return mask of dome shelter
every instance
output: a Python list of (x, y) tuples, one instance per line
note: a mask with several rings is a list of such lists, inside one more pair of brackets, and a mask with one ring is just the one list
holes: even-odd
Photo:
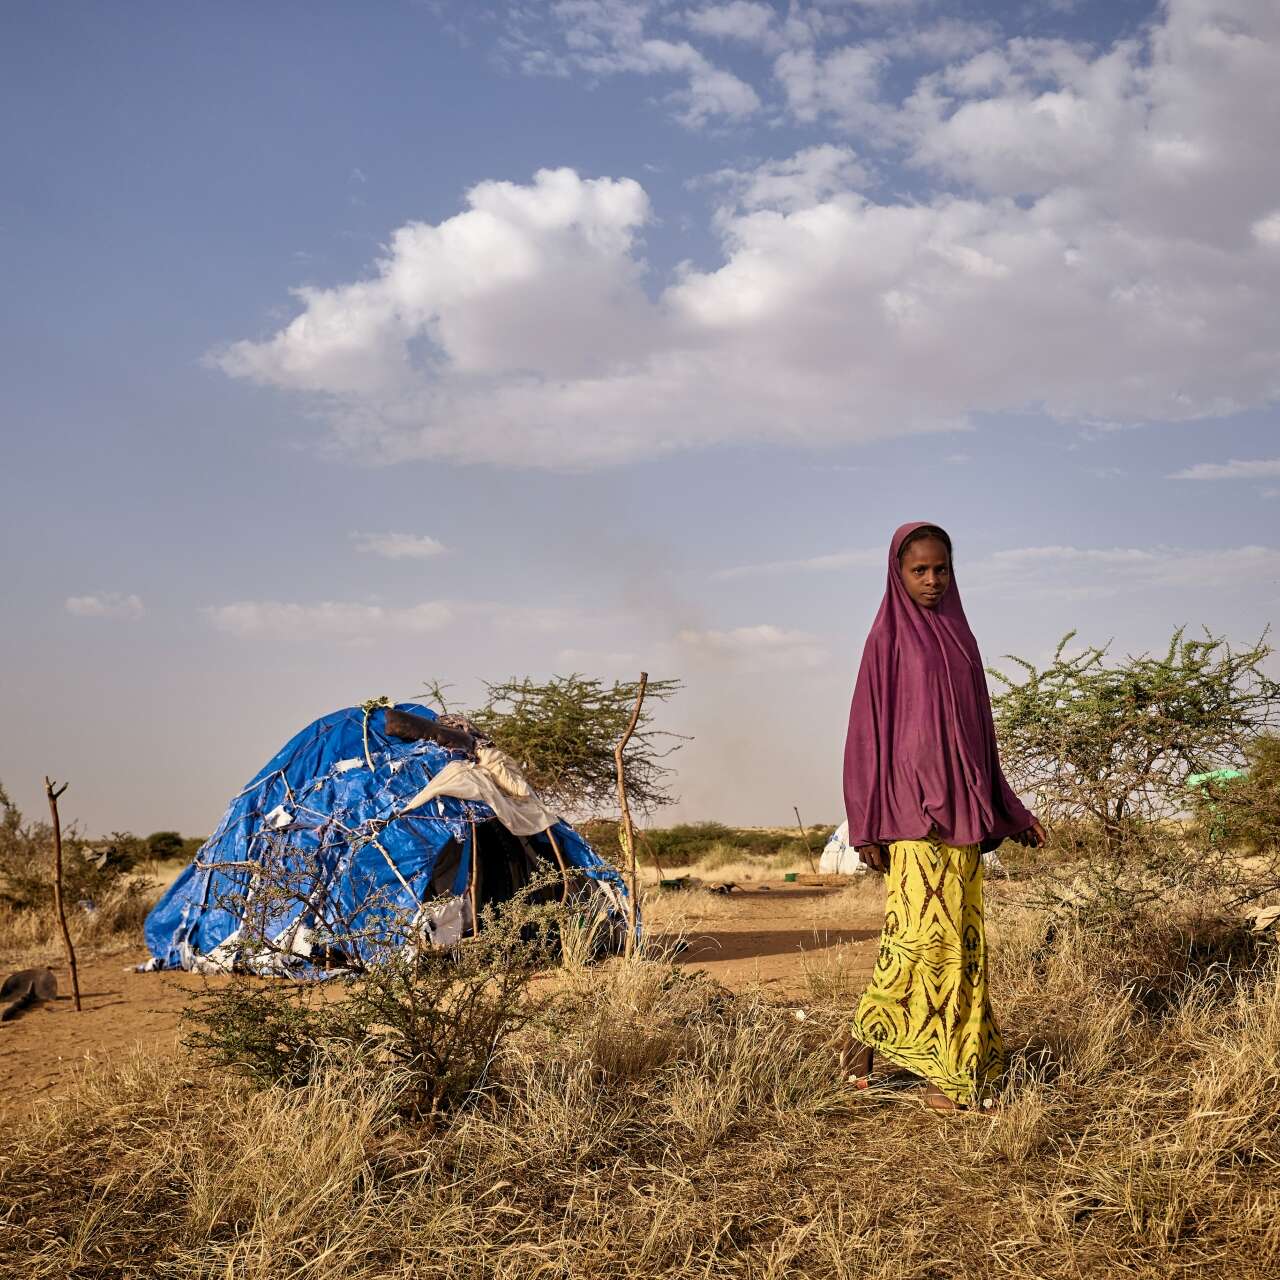
[(569, 903), (618, 950), (626, 936), (627, 899), (624, 879), (575, 830), (540, 803), (512, 760), (422, 705), (363, 705), (322, 716), (293, 737), (234, 798), (217, 829), (148, 915), (144, 933), (152, 958), (147, 967), (317, 976), (373, 957), (386, 946), (451, 946), (480, 928), (482, 912), (532, 885), (532, 896)]

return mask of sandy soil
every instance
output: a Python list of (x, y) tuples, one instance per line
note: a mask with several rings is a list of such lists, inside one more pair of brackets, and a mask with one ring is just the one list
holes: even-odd
[[(803, 1000), (811, 973), (840, 978), (857, 990), (871, 972), (881, 920), (873, 897), (838, 888), (770, 883), (744, 886), (723, 897), (702, 891), (663, 893), (647, 914), (654, 933), (684, 941), (675, 958), (678, 964), (703, 970), (732, 989), (760, 985), (772, 999)], [(81, 957), (79, 965), (83, 1008), (79, 1016), (73, 1011), (66, 965), (53, 964), (61, 994), (56, 1001), (27, 1009), (0, 1027), (0, 1120), (26, 1109), (34, 1099), (57, 1095), (89, 1060), (103, 1060), (138, 1046), (169, 1048), (178, 1038), (180, 1010), (205, 983), (227, 981), (182, 973), (137, 973), (134, 966), (147, 958), (141, 943), (137, 949)]]

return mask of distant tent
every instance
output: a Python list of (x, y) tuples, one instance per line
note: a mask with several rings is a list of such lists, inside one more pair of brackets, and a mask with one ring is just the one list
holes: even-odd
[[(625, 936), (626, 891), (623, 879), (573, 828), (542, 806), (511, 760), (486, 745), (447, 746), (433, 740), (396, 737), (387, 731), (388, 707), (350, 707), (320, 718), (292, 738), (232, 801), (216, 831), (148, 915), (144, 930), (153, 968), (317, 974), (342, 965), (352, 953), (366, 959), (385, 946), (452, 945), (473, 932), (482, 910), (541, 880), (540, 895), (565, 901), (599, 925), (608, 945), (617, 947)], [(253, 938), (268, 937), (270, 946), (257, 946), (242, 930), (245, 909), (259, 912)], [(432, 723), (439, 718), (427, 707), (404, 703), (392, 710)], [(287, 877), (289, 893), (262, 886), (261, 867), (273, 867), (272, 885)]]
[[(835, 830), (824, 847), (819, 864), (819, 873), (830, 874), (857, 875), (869, 870), (861, 861), (856, 848), (848, 843), (848, 823), (846, 819)], [(1006, 873), (1006, 869), (994, 850), (983, 855), (984, 865), (988, 874), (1002, 875)]]

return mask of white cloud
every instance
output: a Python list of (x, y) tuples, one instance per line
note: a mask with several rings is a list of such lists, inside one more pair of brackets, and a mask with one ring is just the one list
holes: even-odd
[(1251, 480), (1270, 479), (1280, 477), (1280, 458), (1275, 459), (1231, 460), (1225, 463), (1199, 463), (1170, 475), (1169, 479), (1192, 480)]
[(612, 675), (629, 672), (638, 665), (639, 659), (634, 651), (612, 651), (566, 648), (557, 652), (557, 662), (560, 668), (591, 673), (604, 673)]
[(781, 628), (769, 623), (726, 630), (681, 630), (676, 641), (692, 656), (728, 663), (747, 669), (814, 668), (824, 664), (829, 656), (818, 638), (804, 631)]
[[(963, 591), (988, 592), (1014, 598), (1025, 597), (1083, 599), (1108, 596), (1136, 590), (1198, 587), (1234, 588), (1270, 574), (1280, 575), (1280, 549), (1252, 545), (1220, 549), (1188, 549), (1164, 546), (1092, 548), (1067, 545), (1046, 545), (1004, 549), (971, 561), (961, 551), (957, 558), (957, 579)], [(734, 567), (715, 573), (717, 580), (733, 580), (759, 576), (818, 573), (883, 568), (886, 555), (884, 549), (859, 549), (790, 560)]]
[(962, 561), (956, 574), (963, 590), (987, 592), (1011, 598), (1064, 599), (1102, 598), (1144, 591), (1202, 589), (1232, 590), (1280, 578), (1280, 549), (1248, 545), (1233, 548), (1193, 549), (1160, 546), (1149, 548), (1080, 548), (1072, 546), (1045, 546), (1003, 550), (969, 565)]
[(1150, 550), (1133, 548), (1090, 549), (1071, 546), (1053, 545), (1002, 550), (991, 554), (989, 563), (997, 565), (1024, 565), (1048, 562), (1082, 562), (1115, 565), (1149, 564), (1158, 558), (1159, 553)]
[(729, 0), (728, 3), (713, 4), (686, 12), (685, 20), (689, 27), (700, 34), (714, 38), (738, 40), (748, 44), (771, 45), (777, 39), (775, 10), (769, 5), (756, 0)]
[(680, 123), (696, 129), (716, 119), (741, 120), (758, 113), (762, 104), (754, 88), (728, 70), (716, 65), (688, 41), (672, 41), (648, 35), (647, 24), (657, 7), (651, 0), (557, 0), (546, 10), (521, 10), (513, 13), (504, 45), (525, 73), (565, 76), (577, 71), (600, 77), (630, 74), (683, 80), (683, 87), (672, 91), (666, 99)]
[[(456, 600), (432, 600), (409, 605), (385, 605), (377, 603), (333, 601), (311, 603), (270, 600), (246, 600), (202, 608), (201, 613), (216, 630), (240, 637), (267, 634), (311, 634), (345, 638), (432, 633), (457, 625), (483, 625), (490, 629), (521, 635), (532, 633), (553, 635), (571, 630), (581, 631), (588, 621), (580, 611), (568, 607), (519, 605), (496, 601)], [(594, 611), (589, 621), (596, 624), (609, 622), (609, 617)]]
[(447, 550), (444, 544), (430, 536), (396, 532), (382, 533), (371, 533), (353, 532), (350, 536), (357, 550), (393, 560), (406, 559), (424, 559), (438, 556)]
[(806, 558), (770, 562), (732, 567), (717, 571), (714, 577), (720, 580), (733, 580), (750, 577), (788, 574), (839, 571), (851, 568), (882, 567), (886, 564), (886, 551), (882, 548), (848, 550)]
[(433, 632), (447, 626), (455, 620), (456, 612), (449, 603), (436, 601), (401, 607), (334, 601), (306, 604), (265, 600), (261, 601), (241, 601), (205, 608), (202, 612), (217, 630), (240, 637), (267, 634), (298, 635), (308, 633), (344, 637), (375, 637), (380, 634)]
[[(1061, 42), (1014, 40), (971, 61), (924, 77), (902, 109), (882, 95), (879, 72), (889, 53), (857, 47), (787, 49), (791, 109), (809, 120), (866, 118), (881, 140), (898, 140), (934, 190), (902, 201), (872, 199), (851, 152), (832, 144), (733, 175), (740, 203), (714, 214), (722, 260), (710, 269), (687, 264), (647, 291), (639, 236), (651, 216), (646, 193), (631, 179), (586, 179), (569, 170), (540, 171), (531, 183), (481, 182), (455, 218), (400, 227), (370, 277), (328, 290), (300, 290), (298, 317), (265, 341), (235, 343), (218, 356), (226, 372), (317, 399), (340, 441), (367, 459), (439, 458), (564, 468), (602, 465), (726, 441), (831, 444), (964, 426), (973, 414), (1036, 410), (1066, 421), (1131, 424), (1211, 417), (1280, 399), (1280, 255), (1259, 251), (1256, 227), (1280, 208), (1280, 176), (1271, 121), (1280, 117), (1280, 8), (1264, 0), (1172, 0), (1147, 38), (1094, 53)], [(584, 0), (555, 10), (577, 33), (573, 66), (602, 74), (632, 55), (690, 70), (692, 46), (649, 40), (644, 25), (657, 8), (614, 0)]]
[(729, 188), (740, 207), (747, 210), (768, 209), (790, 211), (814, 206), (836, 194), (857, 190), (869, 181), (869, 176), (851, 148), (822, 144), (807, 148), (785, 159), (768, 161), (748, 170), (723, 169), (702, 181)]
[(812, 123), (823, 117), (833, 117), (844, 129), (880, 135), (893, 114), (881, 99), (882, 78), (890, 60), (882, 48), (871, 45), (851, 45), (825, 54), (810, 48), (790, 49), (780, 54), (774, 64), (774, 76), (784, 93), (788, 109), (802, 123)]
[(67, 597), (64, 603), (65, 611), (73, 616), (88, 618), (138, 618), (146, 612), (143, 603), (138, 595), (109, 592)]
[(1264, 217), (1259, 219), (1252, 224), (1251, 231), (1254, 238), (1258, 243), (1268, 247), (1280, 247), (1280, 209)]

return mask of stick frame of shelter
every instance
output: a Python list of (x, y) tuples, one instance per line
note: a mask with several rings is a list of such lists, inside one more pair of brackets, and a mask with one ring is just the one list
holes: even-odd
[(563, 885), (561, 901), (562, 905), (567, 904), (570, 896), (570, 878), (569, 871), (553, 829), (548, 826), (546, 833), (562, 877)]
[(628, 884), (628, 930), (624, 954), (629, 958), (634, 954), (637, 919), (637, 864), (633, 824), (627, 796), (624, 765), (624, 751), (637, 726), (648, 682), (648, 673), (642, 671), (639, 678), (635, 704), (625, 732), (615, 747), (614, 753), (621, 822), (618, 830), (627, 870)]
[(473, 938), (478, 937), (478, 908), (477, 903), (479, 882), (477, 826), (473, 819), (470, 823), (471, 845), (471, 860), (469, 880), (470, 912)]
[(70, 974), (74, 1006), (77, 1013), (82, 1010), (76, 958), (66, 919), (63, 896), (63, 874), (62, 841), (58, 803), (59, 797), (66, 791), (69, 784), (55, 785), (47, 775), (44, 780), (51, 814), (53, 837), (53, 875), (54, 905), (67, 956)]
[(793, 812), (795, 813), (796, 821), (806, 848), (808, 858), (812, 872), (816, 874), (818, 870), (818, 865), (814, 857), (812, 847), (808, 839), (807, 831), (802, 822), (798, 808), (798, 806), (793, 806)]

